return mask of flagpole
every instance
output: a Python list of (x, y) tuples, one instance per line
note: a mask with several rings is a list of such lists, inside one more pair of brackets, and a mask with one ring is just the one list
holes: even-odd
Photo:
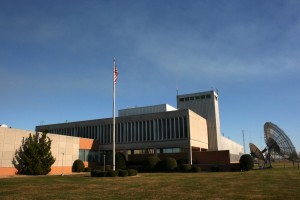
[(115, 92), (116, 76), (115, 72), (116, 68), (116, 62), (114, 57), (113, 62), (113, 131), (112, 135), (113, 151), (113, 169), (115, 172)]

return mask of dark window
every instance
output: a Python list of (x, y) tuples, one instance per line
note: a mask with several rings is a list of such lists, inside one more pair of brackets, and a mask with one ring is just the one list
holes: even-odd
[(108, 135), (107, 130), (107, 125), (104, 125), (104, 142), (106, 145), (107, 141), (107, 136), (108, 138), (107, 133)]
[(179, 118), (180, 128), (180, 138), (183, 138), (184, 126), (182, 117)]
[(120, 143), (123, 143), (124, 141), (124, 125), (125, 124), (121, 123), (120, 130)]
[(162, 138), (162, 131), (163, 133), (162, 129), (163, 131), (162, 126), (162, 121), (160, 118), (158, 121), (158, 138), (156, 139), (161, 140)]
[(180, 126), (178, 118), (175, 118), (175, 122), (176, 128), (175, 127), (176, 131), (175, 129), (176, 133), (176, 138), (179, 138), (179, 134), (180, 130), (179, 132)]
[(180, 98), (179, 101), (183, 102), (184, 100), (184, 98)]
[(190, 97), (190, 100), (194, 100), (196, 98), (194, 97)]
[(135, 141), (138, 141), (138, 137), (139, 131), (138, 126), (138, 122), (135, 122)]
[(147, 141), (151, 140), (150, 139), (150, 133), (151, 135), (150, 130), (150, 121), (147, 121)]
[(187, 117), (184, 117), (184, 138), (187, 138), (188, 136), (188, 130)]
[(159, 140), (159, 131), (160, 133), (159, 126), (159, 120), (156, 120), (156, 140)]
[(173, 140), (174, 138), (175, 133), (174, 128), (174, 118), (171, 118), (171, 126), (170, 124), (171, 128), (171, 136), (170, 136)]
[(111, 141), (112, 133), (112, 126), (110, 123), (108, 126), (108, 143), (111, 143), (112, 139)]
[(211, 97), (211, 95), (206, 95), (206, 99), (210, 99)]
[(166, 138), (166, 119), (162, 119), (162, 137), (163, 135), (162, 139), (165, 140)]
[(139, 132), (138, 130), (139, 137), (139, 141), (143, 141), (143, 134), (142, 129), (143, 131), (142, 126), (143, 128), (143, 123), (141, 122), (139, 122)]
[(123, 142), (126, 143), (127, 141), (127, 132), (128, 134), (127, 129), (127, 123), (122, 124), (124, 125), (123, 128), (124, 131), (123, 136)]
[(154, 139), (154, 121), (152, 120), (151, 119), (150, 124), (151, 124), (150, 129), (151, 130), (150, 133), (150, 140), (153, 141)]
[(203, 95), (202, 94), (201, 99), (205, 99), (205, 95)]
[(166, 123), (167, 127), (166, 125), (167, 132), (167, 139), (170, 139), (171, 137), (171, 130), (170, 123), (170, 119), (168, 119), (166, 120), (167, 124)]
[(198, 100), (200, 99), (200, 96), (196, 96), (195, 99)]
[(146, 139), (146, 122), (143, 122), (143, 141), (146, 141), (147, 137)]
[(119, 143), (120, 143), (120, 124), (117, 124), (116, 137), (116, 142)]
[(128, 142), (131, 142), (132, 134), (131, 125), (130, 121), (128, 124)]
[(189, 97), (187, 97), (183, 99), (186, 101), (189, 101)]

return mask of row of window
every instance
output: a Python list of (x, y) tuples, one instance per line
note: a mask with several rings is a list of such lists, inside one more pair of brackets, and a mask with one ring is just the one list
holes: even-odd
[[(172, 148), (158, 148), (156, 153), (158, 154), (163, 153), (178, 153), (187, 152), (187, 149), (185, 148), (179, 148), (176, 147)], [(155, 153), (153, 148), (150, 148), (146, 149), (141, 149), (127, 150), (128, 155), (145, 154), (153, 154)]]
[[(155, 119), (143, 121), (125, 122), (117, 123), (115, 133), (116, 138), (115, 139), (116, 143), (125, 143), (136, 142), (155, 141), (167, 140), (182, 139), (186, 139), (188, 136), (188, 126), (187, 117), (172, 117), (174, 118)], [(95, 139), (99, 140), (101, 144), (108, 144), (112, 143), (112, 133), (113, 129), (112, 124), (101, 124), (103, 125), (92, 126), (88, 126), (72, 128), (57, 129), (49, 130), (49, 132), (59, 134), (80, 137)]]
[(198, 100), (203, 99), (201, 100), (206, 99), (210, 99), (211, 97), (211, 95), (209, 94), (205, 95), (201, 95), (189, 97), (181, 98), (178, 100), (182, 102), (187, 101), (191, 101)]
[[(105, 157), (107, 163), (109, 161), (112, 159), (112, 151), (104, 151), (94, 150), (80, 149), (79, 152), (79, 159), (85, 162), (94, 162), (103, 163)], [(185, 148), (179, 148), (176, 147), (172, 148), (161, 148), (157, 149), (157, 154), (164, 153), (178, 153), (187, 152), (187, 149)], [(153, 154), (155, 153), (153, 148), (149, 148), (147, 149), (137, 149), (127, 150), (127, 154), (129, 155), (144, 154)]]

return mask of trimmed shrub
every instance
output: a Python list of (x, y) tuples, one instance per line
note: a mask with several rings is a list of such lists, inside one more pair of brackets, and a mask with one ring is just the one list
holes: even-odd
[(157, 171), (157, 163), (161, 160), (156, 156), (149, 156), (151, 157), (147, 157), (144, 162), (144, 171), (149, 172), (153, 172)]
[(141, 161), (128, 161), (127, 164), (127, 168), (130, 169), (134, 169), (138, 171), (139, 172), (143, 172), (144, 170), (144, 166), (145, 160)]
[(177, 167), (177, 163), (175, 159), (170, 157), (166, 157), (168, 158), (164, 158), (161, 163), (161, 167), (160, 165), (162, 171), (166, 172), (170, 172), (174, 171)]
[(126, 170), (119, 170), (118, 176), (123, 177), (129, 176), (128, 175), (128, 171)]
[(133, 169), (128, 169), (128, 176), (136, 176), (138, 172), (137, 170)]
[(212, 166), (211, 169), (212, 172), (219, 172), (220, 170), (218, 166)]
[(72, 172), (83, 172), (85, 169), (84, 164), (82, 160), (78, 159), (79, 160), (75, 160), (72, 167)]
[(188, 164), (188, 161), (184, 159), (178, 159), (177, 162), (178, 167), (179, 166), (184, 164)]
[(118, 171), (110, 170), (108, 171), (107, 172), (107, 176), (110, 177), (114, 177), (118, 176), (119, 171), (117, 170)]
[(91, 168), (89, 167), (87, 167), (83, 170), (86, 172), (91, 172)]
[(194, 165), (192, 167), (192, 172), (201, 172), (202, 171), (201, 167)]
[(183, 172), (190, 172), (192, 170), (192, 166), (189, 164), (183, 164), (178, 166), (178, 171)]
[(126, 164), (126, 158), (124, 154), (120, 152), (117, 152), (115, 155), (116, 170), (117, 169), (126, 169), (127, 165), (126, 167), (127, 162)]
[(91, 176), (94, 177), (106, 177), (108, 172), (107, 171), (97, 170), (92, 170), (91, 172)]
[(239, 161), (241, 170), (248, 171), (252, 169), (253, 169), (254, 166), (254, 162), (252, 157), (250, 156), (252, 155), (247, 154), (243, 154), (245, 155), (242, 155)]

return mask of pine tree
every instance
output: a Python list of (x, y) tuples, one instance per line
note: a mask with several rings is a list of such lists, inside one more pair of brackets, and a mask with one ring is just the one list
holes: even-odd
[(51, 142), (52, 142), (45, 132), (43, 132), (40, 137), (39, 134), (34, 134), (32, 137), (31, 133), (28, 138), (25, 139), (22, 145), (19, 150), (20, 151), (17, 151), (15, 156), (17, 163), (15, 165), (18, 170), (19, 175), (20, 174), (33, 175), (44, 175), (48, 174), (51, 170), (51, 165), (55, 162), (55, 158), (52, 156), (51, 149)]

